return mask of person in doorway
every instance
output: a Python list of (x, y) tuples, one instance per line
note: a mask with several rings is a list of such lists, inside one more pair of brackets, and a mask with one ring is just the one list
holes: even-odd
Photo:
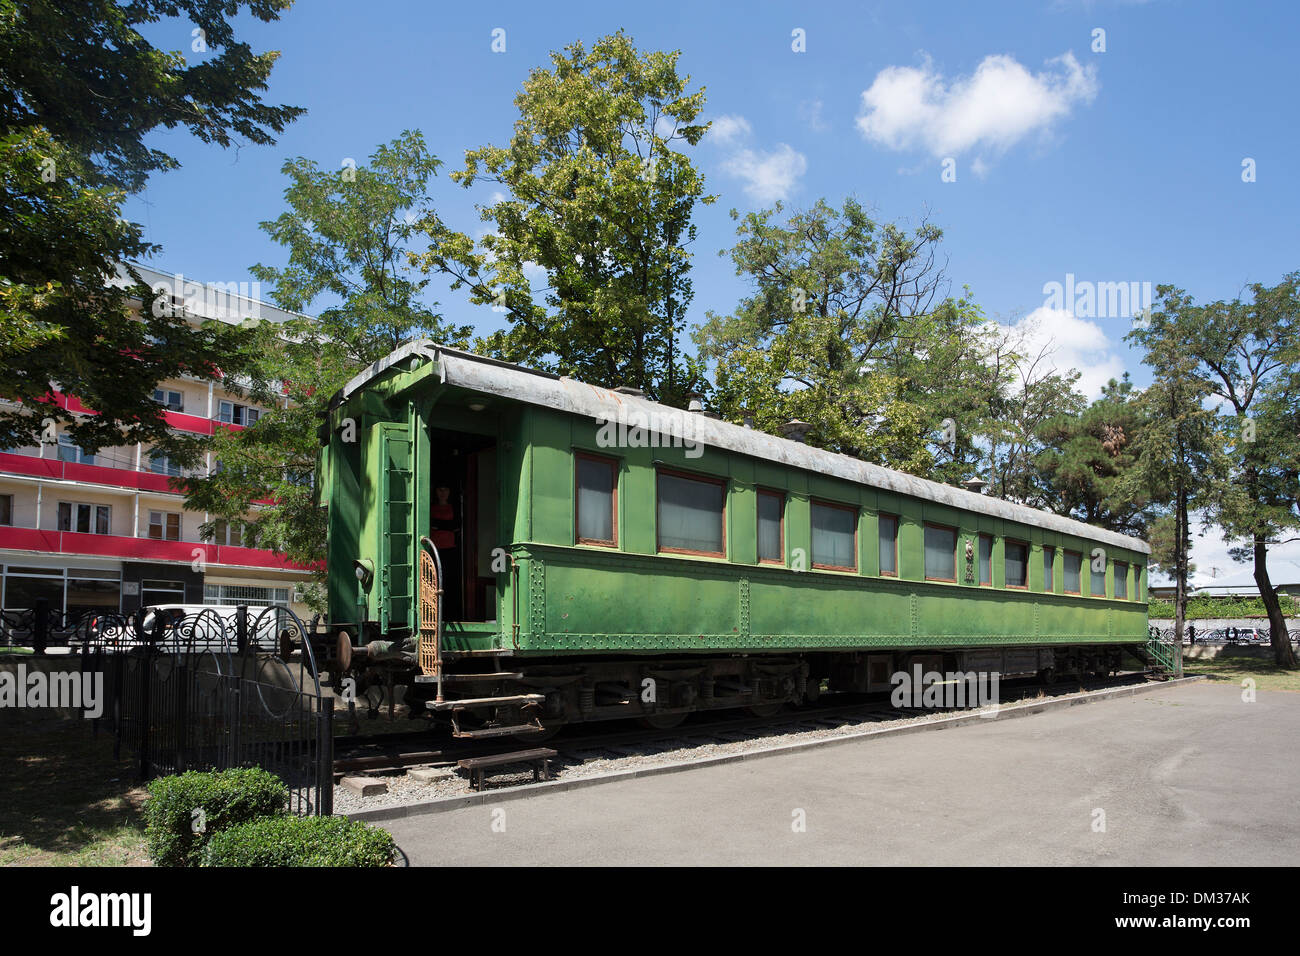
[(430, 518), (431, 538), (439, 553), (443, 577), (442, 586), (444, 594), (444, 620), (456, 620), (461, 616), (460, 563), (457, 550), (461, 531), (459, 516), (451, 500), (452, 488), (447, 484), (440, 483), (434, 487), (435, 500), (431, 508)]

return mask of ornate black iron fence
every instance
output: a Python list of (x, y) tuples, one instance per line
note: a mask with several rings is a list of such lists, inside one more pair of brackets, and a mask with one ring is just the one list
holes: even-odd
[(164, 609), (144, 609), (132, 618), (116, 614), (88, 615), (74, 626), (71, 644), (79, 650), (82, 671), (96, 674), (102, 683), (104, 707), (96, 726), (107, 724), (114, 736), (115, 754), (132, 753), (142, 779), (186, 771), (258, 766), (278, 775), (290, 789), (290, 809), (299, 814), (332, 814), (334, 698), (322, 692), (315, 657), (305, 628), (291, 610), (279, 606), (251, 610), (243, 605), (236, 609), (206, 609), (190, 616)]

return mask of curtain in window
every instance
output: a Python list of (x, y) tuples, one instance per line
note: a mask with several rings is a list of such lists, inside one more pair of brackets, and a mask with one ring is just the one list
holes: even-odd
[(1105, 596), (1105, 570), (1099, 571), (1093, 570), (1090, 566), (1090, 596)]
[(658, 492), (657, 511), (659, 547), (665, 549), (695, 551), (721, 555), (723, 551), (723, 518), (724, 486), (711, 482), (661, 473), (658, 477)]
[(880, 573), (885, 574), (897, 574), (897, 539), (898, 519), (894, 516), (881, 515), (879, 519), (879, 553)]
[(582, 540), (614, 542), (613, 520), (614, 468), (612, 463), (583, 458), (577, 458), (577, 537)]
[(782, 496), (766, 493), (758, 493), (758, 555), (760, 560), (784, 562), (784, 556), (782, 552), (781, 525)]
[(1054, 591), (1054, 560), (1055, 548), (1046, 546), (1043, 550), (1044, 578), (1044, 590), (1049, 593)]
[(1114, 566), (1114, 584), (1113, 591), (1115, 599), (1127, 599), (1127, 579), (1128, 565), (1121, 562), (1116, 562)]
[(812, 541), (812, 564), (856, 569), (855, 541), (856, 511), (813, 503), (811, 507)]
[(925, 565), (925, 578), (955, 580), (955, 560), (956, 532), (952, 529), (926, 525), (924, 535)]
[(1064, 556), (1064, 568), (1063, 587), (1066, 592), (1073, 593), (1081, 593), (1081, 555), (1077, 553), (1066, 552)]
[(1005, 587), (1027, 587), (1027, 558), (1028, 546), (1022, 543), (1007, 542), (1005, 546)]

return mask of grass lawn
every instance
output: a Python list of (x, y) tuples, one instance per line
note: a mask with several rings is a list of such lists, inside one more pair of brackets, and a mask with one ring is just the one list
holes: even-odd
[(32, 865), (45, 866), (102, 866), (147, 865), (140, 808), (146, 791), (137, 785), (130, 761), (113, 761), (111, 735), (101, 732), (96, 740), (85, 721), (53, 721), (45, 723), (7, 726), (0, 734), (0, 764), (5, 770), (4, 800), (0, 800), (0, 866)]
[(1245, 678), (1254, 678), (1258, 690), (1300, 692), (1300, 670), (1285, 670), (1276, 666), (1271, 659), (1232, 656), (1227, 657), (1184, 659), (1184, 671), (1188, 676), (1203, 675), (1214, 681), (1228, 681), (1238, 684)]

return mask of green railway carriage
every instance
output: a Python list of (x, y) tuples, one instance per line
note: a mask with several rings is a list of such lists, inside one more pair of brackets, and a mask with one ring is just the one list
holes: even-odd
[(488, 736), (624, 715), (668, 726), (693, 709), (744, 706), (758, 710), (815, 698), (821, 689), (888, 690), (892, 673), (909, 666), (1019, 673), (1102, 673), (1118, 668), (1122, 648), (1146, 654), (1146, 543), (1034, 509), (896, 472), (694, 412), (659, 406), (630, 389), (609, 390), (421, 342), (406, 346), (363, 372), (335, 396), (323, 428), (319, 484), (329, 520), (328, 587), (336, 668), (397, 671), (409, 694), (462, 735)]

